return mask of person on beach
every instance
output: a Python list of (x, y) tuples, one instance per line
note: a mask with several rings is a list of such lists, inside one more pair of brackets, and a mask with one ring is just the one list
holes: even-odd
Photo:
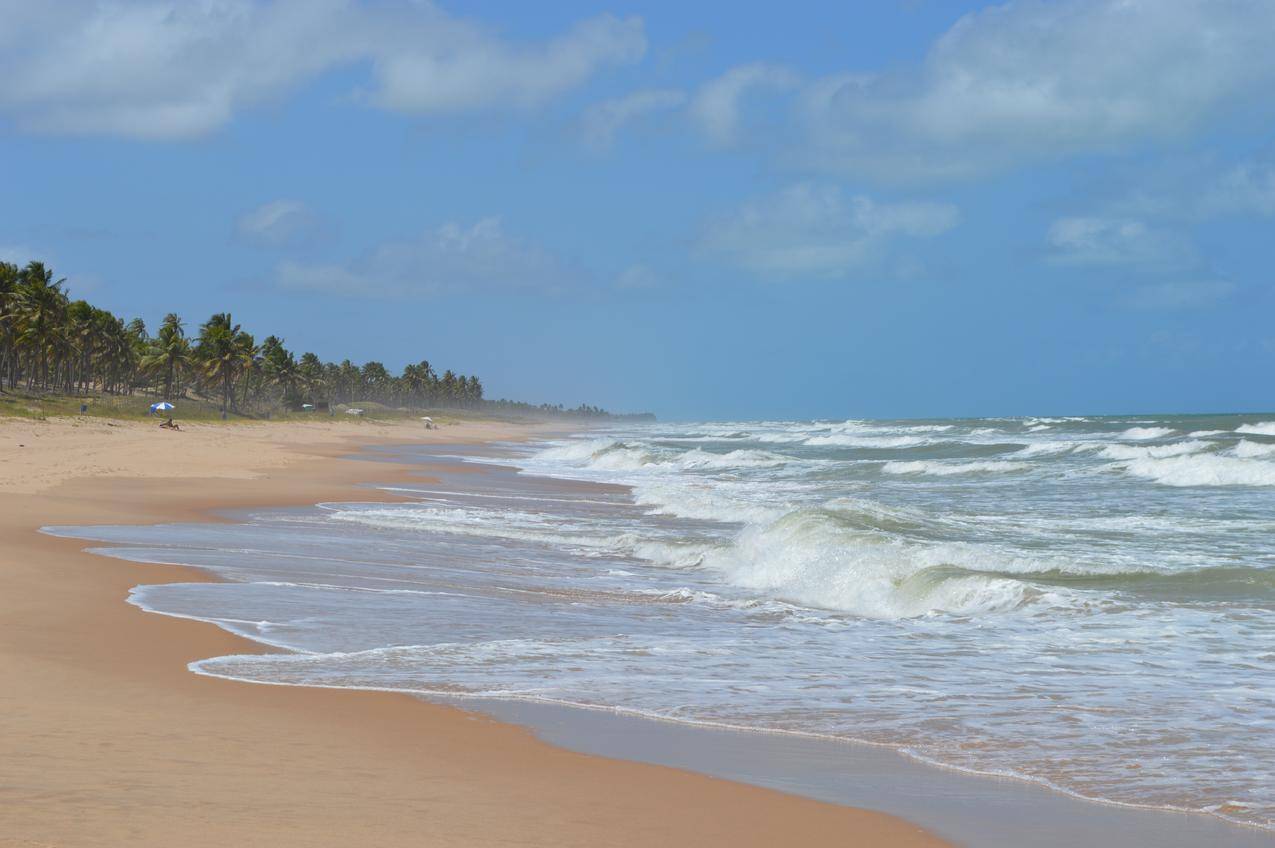
[(175, 423), (171, 417), (169, 417), (158, 426), (162, 428), (180, 431), (180, 426)]

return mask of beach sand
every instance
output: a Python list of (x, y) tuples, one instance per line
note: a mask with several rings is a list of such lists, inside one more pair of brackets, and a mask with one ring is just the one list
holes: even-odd
[(406, 424), (330, 421), (299, 424), (189, 425), (172, 434), (150, 424), (78, 420), (0, 421), (0, 714), (0, 846), (162, 845), (177, 846), (771, 845), (925, 846), (945, 844), (904, 820), (672, 769), (567, 752), (540, 741), (525, 729), (404, 695), (252, 685), (196, 676), (185, 665), (202, 657), (262, 650), (209, 624), (147, 614), (124, 601), (135, 584), (211, 579), (195, 569), (135, 564), (83, 553), (84, 542), (38, 534), (41, 525), (214, 520), (211, 510), (387, 496), (351, 487), (365, 481), (392, 482), (411, 473), (405, 467), (342, 458), (361, 445), (515, 439), (535, 433), (527, 426), (472, 422), (431, 433)]

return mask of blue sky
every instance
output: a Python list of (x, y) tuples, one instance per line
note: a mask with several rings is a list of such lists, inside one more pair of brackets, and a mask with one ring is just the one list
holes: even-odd
[(193, 325), (227, 308), (249, 329), (328, 359), (381, 360), (394, 369), (419, 358), (484, 377), (489, 395), (653, 410), (666, 417), (928, 416), (1275, 409), (1275, 273), (1272, 250), (1275, 197), (1275, 6), (1265, 0), (1077, 0), (990, 4), (949, 2), (732, 4), (455, 3), (331, 0), (31, 4), (0, 0), (0, 259), (45, 258), (80, 296), (151, 324), (175, 309)]

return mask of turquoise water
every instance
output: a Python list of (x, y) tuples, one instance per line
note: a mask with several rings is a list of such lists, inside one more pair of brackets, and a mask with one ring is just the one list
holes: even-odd
[(632, 426), (470, 457), (468, 461), (519, 467), (399, 488), (412, 502), (324, 504), (310, 510), (257, 512), (237, 524), (58, 530), (115, 543), (114, 555), (211, 567), (229, 582), (139, 587), (133, 601), (155, 611), (201, 618), (293, 652), (203, 660), (195, 671), (248, 680), (572, 703), (682, 721), (840, 737), (878, 743), (945, 766), (1034, 780), (1071, 794), (1121, 803), (1200, 811), (1271, 829), (1275, 824), (1275, 415), (925, 421), (751, 422)]

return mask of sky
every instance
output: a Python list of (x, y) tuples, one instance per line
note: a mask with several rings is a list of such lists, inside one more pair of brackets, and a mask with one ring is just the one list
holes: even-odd
[(489, 396), (653, 411), (665, 418), (925, 417), (1275, 410), (1275, 4), (1265, 0), (1026, 0), (997, 4), (919, 0), (865, 3), (433, 3), (404, 0), (0, 1), (0, 260), (44, 259), (78, 296), (152, 326), (176, 310), (193, 330), (213, 312), (228, 311), (250, 331), (329, 360), (380, 360), (393, 369), (418, 360), (482, 377)]

